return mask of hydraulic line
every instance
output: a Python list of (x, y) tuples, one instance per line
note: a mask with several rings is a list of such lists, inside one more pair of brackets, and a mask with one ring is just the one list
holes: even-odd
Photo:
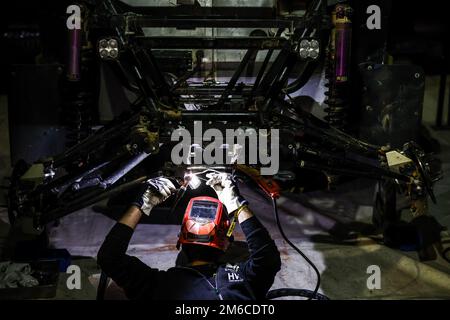
[(298, 78), (287, 86), (283, 91), (287, 94), (293, 93), (297, 91), (303, 87), (308, 81), (312, 75), (314, 71), (317, 66), (317, 63), (312, 61), (307, 61), (301, 73)]

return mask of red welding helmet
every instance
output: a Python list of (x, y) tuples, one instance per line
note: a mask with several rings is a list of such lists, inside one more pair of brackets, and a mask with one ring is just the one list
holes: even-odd
[(191, 199), (186, 209), (181, 228), (177, 245), (178, 250), (181, 243), (182, 244), (195, 244), (207, 246), (226, 251), (230, 243), (230, 238), (226, 235), (230, 224), (228, 218), (223, 213), (223, 205), (218, 199), (205, 196), (195, 197)]

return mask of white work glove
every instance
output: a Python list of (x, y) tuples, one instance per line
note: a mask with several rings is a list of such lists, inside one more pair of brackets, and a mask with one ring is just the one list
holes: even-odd
[(219, 199), (223, 204), (226, 208), (229, 215), (243, 205), (248, 203), (240, 194), (236, 184), (233, 180), (231, 175), (226, 173), (210, 173), (206, 175), (209, 180), (205, 183), (212, 187), (215, 191)]
[(144, 182), (141, 189), (138, 193), (136, 199), (131, 203), (141, 209), (142, 212), (148, 216), (153, 208), (166, 200), (170, 195), (176, 191), (176, 187), (169, 179), (162, 177), (158, 177), (156, 178), (150, 179)]

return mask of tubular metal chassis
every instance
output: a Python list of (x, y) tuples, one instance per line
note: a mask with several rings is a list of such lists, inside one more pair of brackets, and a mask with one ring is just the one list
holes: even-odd
[[(288, 149), (288, 160), (295, 166), (334, 174), (392, 181), (411, 201), (413, 210), (425, 207), (428, 195), (435, 202), (432, 186), (438, 175), (430, 169), (430, 158), (413, 142), (407, 143), (397, 152), (412, 160), (399, 170), (388, 167), (386, 154), (392, 150), (388, 147), (369, 144), (331, 126), (326, 122), (300, 109), (293, 100), (287, 99), (290, 93), (299, 89), (307, 82), (319, 61), (301, 60), (298, 51), (299, 42), (312, 34), (322, 43), (322, 52), (329, 35), (329, 24), (324, 17), (324, 9), (320, 1), (314, 1), (304, 16), (281, 19), (258, 19), (249, 15), (236, 18), (236, 11), (219, 16), (210, 8), (195, 8), (201, 11), (201, 18), (171, 18), (170, 14), (164, 17), (145, 14), (145, 8), (129, 7), (118, 1), (106, 0), (85, 5), (91, 11), (89, 30), (100, 30), (91, 42), (95, 43), (100, 37), (113, 37), (119, 41), (120, 55), (119, 59), (107, 61), (114, 69), (123, 86), (138, 95), (138, 99), (130, 105), (130, 111), (109, 123), (78, 144), (53, 157), (39, 161), (32, 165), (20, 164), (14, 168), (9, 196), (9, 209), (11, 221), (21, 215), (31, 215), (37, 228), (77, 210), (127, 190), (147, 179), (149, 175), (139, 175), (136, 169), (143, 161), (171, 144), (170, 133), (181, 126), (191, 130), (195, 120), (205, 120), (208, 126), (222, 130), (229, 128), (280, 128), (282, 148)], [(159, 46), (183, 48), (247, 48), (247, 52), (227, 85), (209, 84), (191, 86), (185, 81), (198, 71), (196, 66), (192, 71), (170, 83), (159, 67), (150, 49)], [(142, 27), (159, 25), (172, 26), (247, 26), (251, 25), (277, 27), (275, 36), (267, 38), (250, 37), (245, 39), (184, 39), (184, 41), (145, 37)], [(252, 55), (263, 49), (269, 50), (253, 85), (235, 86)], [(187, 92), (193, 100), (208, 98), (201, 110), (191, 111), (184, 108)], [(297, 63), (304, 63), (304, 68), (296, 80), (288, 86), (288, 78)], [(38, 170), (40, 179), (28, 180), (30, 170)], [(268, 63), (276, 48), (280, 50), (273, 63)], [(286, 27), (291, 28), (288, 37), (280, 37)], [(260, 9), (256, 14), (263, 15), (266, 9)]]

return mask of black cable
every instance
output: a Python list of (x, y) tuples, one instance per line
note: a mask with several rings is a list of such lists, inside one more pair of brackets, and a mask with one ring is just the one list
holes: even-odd
[[(269, 299), (273, 299), (281, 297), (290, 296), (298, 296), (310, 298), (313, 294), (313, 291), (305, 289), (285, 288), (282, 288), (278, 289), (270, 290), (267, 294), (266, 298)], [(322, 294), (316, 292), (315, 299), (320, 300), (330, 300), (328, 297)]]
[(96, 300), (103, 301), (105, 297), (105, 294), (107, 286), (108, 281), (108, 277), (104, 271), (101, 271), (101, 273), (97, 290)]
[[(319, 300), (323, 300), (321, 296), (318, 295), (318, 290), (320, 286), (321, 279), (319, 270), (317, 268), (311, 260), (297, 247), (289, 240), (285, 234), (280, 222), (277, 206), (276, 199), (272, 196), (272, 203), (275, 217), (278, 228), (284, 240), (296, 251), (301, 255), (314, 270), (317, 276), (317, 280), (316, 285), (314, 290), (309, 295), (308, 300), (315, 298)], [(299, 290), (297, 289), (299, 293), (311, 292), (312, 291), (306, 290)], [(290, 295), (294, 292), (287, 289), (282, 289), (290, 293)], [(267, 295), (270, 296), (270, 294)], [(300, 295), (303, 296), (305, 295)]]

